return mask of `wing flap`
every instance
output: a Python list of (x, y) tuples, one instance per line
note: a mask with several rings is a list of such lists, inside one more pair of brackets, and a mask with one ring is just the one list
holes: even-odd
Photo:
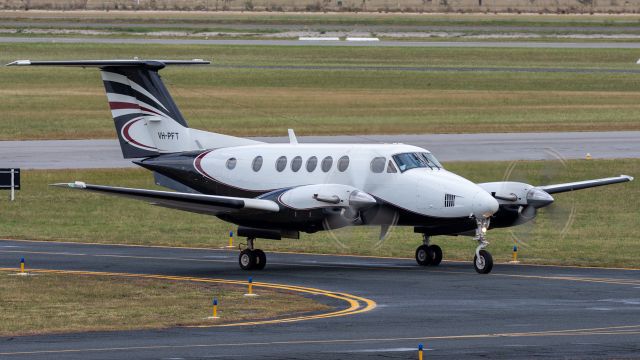
[(559, 193), (583, 189), (594, 187), (607, 185), (626, 182), (632, 181), (633, 177), (626, 175), (619, 175), (621, 176), (606, 178), (598, 179), (574, 182), (561, 184), (557, 184), (544, 186), (540, 186), (536, 187), (539, 188), (550, 194)]
[(51, 184), (53, 186), (83, 190), (131, 198), (146, 201), (154, 205), (182, 210), (191, 212), (215, 215), (224, 213), (241, 212), (250, 212), (254, 213), (267, 212), (278, 212), (280, 209), (277, 203), (269, 200), (220, 196), (177, 192), (107, 186), (87, 184), (83, 182), (75, 182), (73, 183), (65, 183)]

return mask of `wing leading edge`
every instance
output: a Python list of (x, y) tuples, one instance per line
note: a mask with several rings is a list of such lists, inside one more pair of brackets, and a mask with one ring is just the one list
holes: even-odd
[(606, 178), (598, 179), (581, 181), (568, 183), (540, 186), (536, 187), (543, 190), (549, 194), (553, 194), (589, 188), (594, 187), (626, 182), (632, 181), (633, 177), (626, 175), (619, 175), (621, 176)]
[(278, 204), (270, 200), (221, 196), (176, 192), (142, 189), (93, 185), (82, 182), (75, 182), (73, 183), (65, 183), (51, 184), (54, 186), (95, 192), (125, 197), (147, 201), (151, 204), (169, 208), (198, 213), (213, 215), (217, 215), (227, 213), (252, 213), (277, 212), (281, 209)]

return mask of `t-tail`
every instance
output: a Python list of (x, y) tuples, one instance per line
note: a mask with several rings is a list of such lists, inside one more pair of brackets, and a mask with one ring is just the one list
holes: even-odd
[(94, 60), (47, 61), (18, 60), (8, 66), (62, 66), (95, 67), (100, 69), (104, 86), (124, 158), (140, 158), (164, 154), (224, 147), (256, 144), (256, 141), (189, 128), (186, 121), (160, 78), (158, 71), (169, 65), (204, 65), (210, 62), (201, 60)]

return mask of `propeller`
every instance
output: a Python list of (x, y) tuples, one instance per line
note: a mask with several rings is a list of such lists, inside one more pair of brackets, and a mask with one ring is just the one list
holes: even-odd
[(570, 197), (564, 198), (561, 203), (557, 203), (553, 197), (542, 189), (529, 184), (544, 185), (562, 182), (562, 178), (569, 170), (566, 162), (558, 152), (552, 149), (544, 149), (546, 160), (541, 164), (536, 162), (518, 161), (511, 162), (505, 172), (502, 187), (495, 193), (494, 197), (502, 202), (500, 206), (512, 211), (517, 211), (517, 217), (514, 223), (515, 227), (509, 228), (510, 235), (515, 241), (527, 247), (531, 240), (535, 238), (536, 232), (544, 231), (551, 231), (563, 238), (575, 219), (576, 209), (576, 204)]
[[(386, 205), (378, 199), (377, 204), (365, 206), (353, 206), (340, 210), (329, 210), (323, 222), (324, 228), (339, 247), (346, 249), (357, 246), (376, 250), (383, 246), (384, 242), (389, 239), (399, 219), (399, 213), (392, 207)], [(358, 161), (351, 159), (349, 167), (359, 167), (356, 169), (352, 168), (344, 172), (339, 172), (334, 166), (325, 178), (324, 183), (328, 184), (335, 183), (346, 183), (359, 189), (368, 197), (367, 191), (370, 191), (376, 187), (376, 176), (382, 181), (384, 173), (373, 173), (370, 168), (370, 159), (362, 159)], [(350, 156), (349, 151), (345, 156)], [(387, 165), (385, 162), (385, 171)]]

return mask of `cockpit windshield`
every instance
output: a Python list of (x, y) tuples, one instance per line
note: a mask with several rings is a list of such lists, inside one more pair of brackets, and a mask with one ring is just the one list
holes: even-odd
[(404, 153), (393, 155), (393, 158), (398, 166), (401, 172), (404, 172), (411, 169), (416, 168), (429, 168), (434, 170), (438, 170), (443, 169), (442, 165), (439, 162), (431, 153), (421, 152), (416, 152), (414, 153)]

